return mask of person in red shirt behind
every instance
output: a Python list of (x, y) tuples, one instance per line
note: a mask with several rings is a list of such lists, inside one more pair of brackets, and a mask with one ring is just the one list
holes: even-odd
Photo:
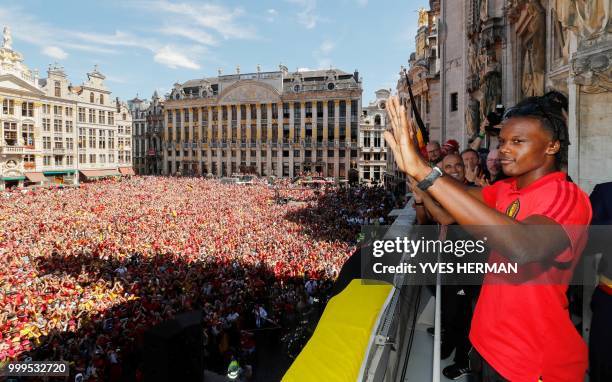
[(392, 150), (399, 168), (413, 178), (460, 224), (475, 237), (486, 237), (492, 250), (489, 262), (514, 262), (519, 264), (520, 278), (501, 280), (499, 275), (487, 274), (473, 316), (470, 339), (476, 351), (474, 368), (479, 370), (483, 381), (583, 381), (587, 366), (587, 347), (571, 322), (565, 293), (575, 265), (585, 245), (592, 212), (588, 197), (559, 170), (562, 152), (567, 151), (566, 98), (560, 93), (552, 92), (543, 96), (527, 98), (506, 112), (499, 138), (499, 156), (503, 171), (509, 178), (484, 188), (469, 188), (433, 168), (420, 156), (414, 139), (415, 131), (397, 97), (391, 97), (387, 104), (392, 130), (385, 132), (385, 138)]

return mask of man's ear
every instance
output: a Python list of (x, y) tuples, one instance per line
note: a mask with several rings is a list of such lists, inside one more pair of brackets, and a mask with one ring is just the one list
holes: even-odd
[(548, 155), (556, 155), (560, 150), (560, 141), (558, 140), (554, 140), (556, 141), (550, 141), (546, 151), (547, 156)]

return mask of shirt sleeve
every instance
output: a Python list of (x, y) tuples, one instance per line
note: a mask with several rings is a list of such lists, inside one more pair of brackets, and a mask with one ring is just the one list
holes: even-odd
[(588, 230), (592, 215), (591, 205), (588, 197), (575, 183), (565, 182), (561, 187), (557, 202), (553, 208), (549, 208), (545, 215), (559, 224), (565, 231), (570, 242), (570, 250), (565, 250), (554, 259), (559, 262), (567, 262), (572, 260), (575, 256), (580, 254), (584, 248), (588, 234)]

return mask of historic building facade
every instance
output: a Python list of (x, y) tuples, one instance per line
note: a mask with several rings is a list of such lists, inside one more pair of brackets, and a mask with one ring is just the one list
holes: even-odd
[(350, 74), (337, 69), (289, 72), (282, 64), (277, 71), (240, 74), (239, 67), (234, 74), (194, 80), (175, 85), (164, 104), (163, 161), (163, 174), (228, 176), (234, 173), (247, 172), (266, 176), (293, 177), (305, 172), (318, 173), (324, 176), (346, 179), (350, 170), (357, 168), (358, 155), (358, 131), (362, 89), (358, 73)]
[(39, 78), (38, 73), (27, 68), (20, 53), (13, 50), (10, 29), (5, 27), (3, 33), (3, 44), (0, 50), (0, 101), (2, 108), (0, 115), (0, 187), (55, 183), (62, 184), (75, 184), (81, 179), (118, 175), (124, 172), (129, 173), (131, 164), (131, 151), (126, 147), (128, 161), (119, 161), (116, 155), (117, 122), (121, 104), (110, 98), (110, 92), (104, 85), (104, 76), (96, 69), (87, 74), (87, 81), (80, 86), (72, 86), (63, 69), (57, 65), (50, 66), (46, 78)]
[[(565, 166), (570, 176), (588, 192), (597, 183), (610, 180), (608, 170), (612, 163), (608, 148), (612, 145), (612, 135), (609, 129), (612, 119), (607, 109), (611, 103), (612, 27), (609, 17), (612, 10), (612, 2), (605, 0), (460, 0), (454, 1), (430, 0), (430, 10), (420, 12), (416, 43), (417, 50), (410, 60), (409, 74), (416, 95), (422, 94), (421, 85), (425, 82), (414, 76), (418, 73), (426, 73), (427, 88), (435, 89), (435, 78), (427, 78), (432, 72), (431, 58), (424, 60), (419, 52), (436, 49), (440, 69), (437, 96), (430, 96), (430, 109), (436, 109), (432, 116), (438, 114), (438, 121), (429, 124), (432, 138), (442, 140), (455, 139), (464, 147), (478, 130), (483, 118), (501, 104), (507, 109), (527, 96), (541, 95), (550, 90), (558, 90), (569, 98), (568, 124), (570, 145)], [(437, 31), (423, 40), (424, 25), (436, 27)], [(421, 114), (427, 116), (427, 105), (420, 101)], [(485, 144), (493, 148), (498, 143), (492, 138)], [(397, 90), (401, 93), (406, 88), (400, 79)], [(439, 123), (440, 135), (436, 134), (434, 123)], [(394, 169), (388, 166), (387, 174)]]
[(142, 175), (156, 175), (161, 174), (162, 168), (162, 158), (161, 144), (163, 125), (163, 106), (164, 102), (158, 95), (157, 91), (155, 91), (150, 101), (140, 99), (137, 97), (127, 102), (132, 113), (134, 156), (133, 160), (136, 173)]
[(383, 135), (387, 127), (386, 121), (387, 117), (386, 110), (386, 102), (391, 93), (389, 90), (381, 89), (376, 92), (376, 99), (367, 106), (362, 108), (362, 116), (359, 129), (359, 148), (360, 153), (358, 165), (359, 179), (362, 183), (372, 184), (384, 183), (384, 177), (387, 165), (387, 147)]

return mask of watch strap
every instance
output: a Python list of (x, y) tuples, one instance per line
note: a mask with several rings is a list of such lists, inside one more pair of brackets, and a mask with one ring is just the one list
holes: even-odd
[(417, 184), (418, 188), (424, 191), (428, 189), (433, 184), (435, 180), (443, 175), (442, 170), (436, 166), (434, 166), (429, 174), (421, 181)]

